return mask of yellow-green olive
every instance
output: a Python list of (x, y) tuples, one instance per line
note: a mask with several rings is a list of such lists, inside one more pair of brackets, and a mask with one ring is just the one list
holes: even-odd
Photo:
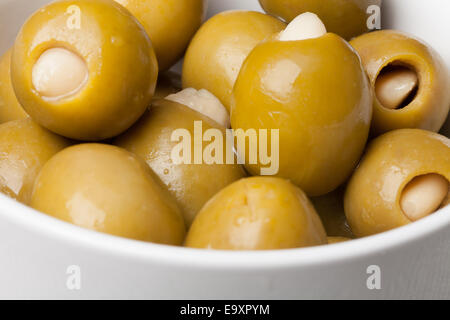
[(286, 27), (284, 23), (266, 14), (250, 11), (228, 11), (216, 15), (206, 22), (197, 33), (190, 44), (186, 53), (183, 68), (183, 88), (207, 89), (218, 97), (228, 110), (230, 109), (232, 90), (243, 62), (254, 47), (265, 38), (281, 31)]
[(139, 240), (172, 245), (180, 245), (183, 241), (185, 234), (185, 225), (175, 201), (144, 161), (129, 152), (118, 147), (100, 144), (83, 144), (68, 148), (59, 153), (49, 160), (43, 168), (36, 181), (31, 200), (31, 206), (36, 209), (54, 217), (81, 227), (113, 235)]
[[(372, 95), (367, 77), (357, 54), (345, 40), (332, 33), (304, 40), (290, 41), (279, 41), (288, 38), (297, 30), (289, 25), (287, 34), (283, 33), (273, 39), (261, 43), (250, 53), (241, 70), (234, 88), (231, 112), (232, 129), (255, 130), (261, 140), (261, 130), (279, 130), (279, 177), (290, 179), (310, 196), (319, 196), (330, 192), (346, 181), (357, 164), (367, 141), (372, 112)], [(255, 164), (247, 162), (246, 168), (252, 175), (258, 175), (262, 166), (260, 160)], [(248, 160), (248, 144), (246, 149), (239, 143), (237, 148), (240, 155)], [(314, 22), (312, 30), (321, 30), (319, 23), (309, 14), (307, 20), (312, 18)]]
[(372, 141), (360, 165), (349, 182), (345, 197), (345, 210), (348, 221), (354, 234), (359, 237), (367, 236), (390, 230), (410, 223), (431, 214), (441, 207), (447, 204), (450, 176), (450, 140), (438, 134), (418, 129), (401, 129), (387, 133)]
[(5, 194), (25, 204), (29, 204), (34, 183), (37, 176), (43, 166), (52, 156), (66, 147), (71, 143), (64, 138), (56, 135), (41, 127), (28, 118), (19, 120), (11, 121), (0, 125), (0, 192)]
[[(166, 185), (177, 200), (179, 205), (183, 212), (186, 224), (190, 225), (198, 212), (207, 201), (219, 191), (231, 183), (245, 176), (242, 166), (235, 164), (227, 164), (226, 158), (226, 151), (223, 152), (223, 157), (216, 162), (199, 161), (196, 164), (193, 158), (196, 152), (194, 148), (200, 138), (200, 153), (204, 153), (210, 144), (202, 140), (206, 132), (211, 129), (217, 129), (224, 143), (226, 139), (223, 127), (211, 119), (196, 111), (189, 108), (185, 105), (172, 101), (163, 99), (154, 102), (150, 109), (135, 126), (123, 135), (117, 138), (114, 143), (142, 157)], [(189, 137), (184, 137), (182, 143), (187, 143), (187, 149), (191, 154), (188, 161), (181, 163), (173, 160), (173, 152), (180, 143), (179, 137), (172, 138), (174, 134), (181, 131), (189, 133)], [(191, 137), (190, 141), (184, 139)]]
[(241, 180), (232, 184), (221, 191), (204, 206), (194, 221), (188, 233), (185, 244), (188, 247), (208, 249), (235, 250), (263, 250), (297, 248), (327, 244), (327, 237), (319, 217), (304, 192), (286, 180), (272, 177), (254, 177)]
[(281, 18), (288, 22), (292, 21), (296, 17), (300, 14), (307, 12), (311, 12), (317, 14), (323, 21), (328, 30), (341, 36), (348, 40), (353, 37), (369, 31), (368, 22), (372, 16), (375, 22), (380, 19), (380, 11), (382, 0), (259, 0), (261, 5), (267, 13)]
[(111, 0), (65, 0), (52, 3), (35, 12), (23, 26), (15, 42), (12, 54), (11, 67), (12, 82), (18, 99), (28, 114), (38, 123), (56, 133), (73, 139), (94, 141), (108, 138), (118, 135), (127, 129), (143, 114), (150, 103), (155, 90), (158, 67), (154, 51), (150, 40), (139, 22), (122, 6)]
[(353, 234), (349, 226), (345, 215), (344, 204), (345, 187), (340, 187), (336, 190), (323, 196), (310, 198), (313, 204), (322, 221), (328, 236), (331, 237), (335, 237), (354, 238)]
[(159, 75), (157, 84), (153, 100), (157, 100), (162, 99), (166, 97), (171, 94), (179, 92), (181, 89), (181, 76), (176, 73), (171, 71), (167, 71)]
[(8, 50), (2, 57), (0, 60), (0, 124), (5, 122), (27, 118), (28, 117), (26, 113), (18, 101), (12, 86), (11, 79), (10, 68), (11, 54), (11, 50)]
[(423, 42), (397, 31), (389, 30), (384, 30), (363, 35), (354, 39), (350, 42), (360, 55), (375, 93), (374, 102), (374, 112), (372, 128), (373, 135), (378, 135), (392, 130), (406, 128), (416, 128), (438, 132), (444, 123), (449, 112), (450, 104), (450, 79), (447, 67), (437, 52)]
[(158, 61), (160, 70), (167, 70), (181, 58), (191, 39), (200, 26), (205, 16), (207, 4), (207, 0), (115, 0), (134, 14), (138, 20), (142, 23), (154, 46)]

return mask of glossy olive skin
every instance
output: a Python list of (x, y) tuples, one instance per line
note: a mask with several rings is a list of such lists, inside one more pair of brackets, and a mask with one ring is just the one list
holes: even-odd
[(261, 5), (267, 13), (281, 18), (288, 22), (292, 20), (300, 14), (307, 12), (311, 12), (317, 14), (324, 23), (328, 31), (339, 35), (348, 40), (363, 33), (368, 32), (367, 21), (369, 17), (367, 10), (371, 5), (376, 5), (381, 6), (382, 0), (290, 0), (259, 0)]
[[(270, 40), (257, 46), (244, 63), (234, 88), (231, 115), (232, 129), (239, 129), (279, 129), (280, 170), (277, 176), (291, 180), (310, 196), (319, 196), (333, 191), (347, 179), (357, 164), (367, 141), (372, 112), (372, 95), (368, 81), (358, 56), (346, 41), (336, 35), (329, 33), (319, 38), (300, 41), (284, 41)], [(260, 165), (246, 164), (248, 172), (257, 175), (260, 171)], [(242, 155), (246, 152), (238, 147), (238, 152)]]
[(0, 192), (5, 194), (25, 204), (29, 204), (34, 183), (37, 176), (44, 164), (55, 154), (70, 145), (69, 141), (46, 130), (28, 118), (19, 120), (12, 121), (0, 125)]
[(232, 90), (242, 65), (244, 61), (254, 47), (265, 38), (281, 31), (285, 28), (286, 24), (266, 14), (250, 11), (228, 11), (216, 15), (206, 22), (195, 35), (187, 50), (183, 67), (183, 88), (207, 89), (220, 99), (226, 108), (230, 110)]
[(0, 58), (0, 124), (5, 122), (27, 118), (28, 116), (18, 101), (12, 86), (11, 79), (10, 68), (11, 54), (11, 50), (9, 50)]
[[(36, 12), (23, 26), (16, 40), (12, 55), (12, 82), (19, 101), (30, 116), (38, 123), (56, 133), (73, 139), (91, 141), (101, 140), (115, 136), (126, 130), (143, 114), (150, 103), (154, 93), (158, 71), (156, 57), (150, 40), (137, 20), (122, 6), (111, 0), (74, 0), (55, 2)], [(89, 80), (78, 92), (66, 98), (53, 101), (41, 96), (34, 88), (32, 81), (32, 69), (39, 57), (47, 50), (56, 47), (62, 47), (76, 53), (86, 62), (89, 73)], [(70, 16), (66, 12), (70, 6), (77, 6), (80, 10), (81, 23), (79, 29), (73, 27), (67, 22)]]
[(136, 156), (118, 147), (100, 144), (83, 144), (68, 148), (54, 156), (43, 168), (36, 182), (31, 201), (31, 206), (36, 209), (54, 217), (78, 226), (101, 232), (132, 239), (172, 245), (180, 245), (184, 239), (185, 227), (181, 214), (174, 200), (148, 166)]
[(235, 182), (221, 191), (208, 202), (201, 210), (188, 233), (185, 243), (187, 247), (207, 249), (230, 250), (267, 250), (297, 248), (327, 244), (326, 234), (319, 217), (304, 192), (285, 179), (269, 177), (252, 177)]
[(166, 97), (171, 94), (178, 93), (181, 89), (181, 76), (175, 72), (167, 71), (159, 75), (157, 84), (154, 96), (153, 95), (153, 100), (157, 100), (162, 99)]
[(328, 237), (334, 237), (355, 238), (350, 228), (345, 215), (344, 204), (345, 187), (340, 187), (336, 190), (323, 196), (311, 198), (311, 201), (320, 217), (327, 233)]
[(124, 6), (142, 23), (154, 46), (158, 61), (160, 70), (163, 71), (167, 70), (177, 62), (181, 58), (191, 39), (201, 25), (206, 13), (207, 0), (115, 0)]
[[(198, 212), (208, 200), (223, 188), (246, 175), (242, 165), (226, 164), (225, 158), (222, 164), (208, 164), (203, 161), (201, 164), (178, 164), (172, 161), (171, 152), (179, 142), (171, 140), (172, 133), (176, 130), (187, 130), (190, 134), (194, 143), (194, 121), (202, 121), (203, 133), (212, 128), (220, 129), (225, 138), (224, 128), (209, 118), (181, 104), (164, 99), (154, 102), (150, 109), (134, 127), (114, 141), (115, 144), (126, 149), (143, 158), (166, 185), (171, 193), (178, 201), (179, 206), (182, 210), (187, 225), (189, 226)], [(209, 143), (203, 142), (203, 152)], [(192, 142), (192, 158), (194, 153)]]
[(372, 134), (376, 136), (392, 130), (406, 128), (415, 128), (438, 132), (444, 123), (449, 112), (450, 104), (450, 80), (447, 68), (442, 59), (436, 51), (423, 42), (397, 31), (387, 30), (382, 30), (363, 35), (354, 39), (350, 43), (359, 53), (371, 82), (373, 88), (379, 75), (385, 66), (392, 64), (398, 64), (408, 66), (415, 70), (419, 79), (419, 90), (413, 101), (403, 109), (391, 110), (383, 107), (374, 95), (374, 111), (372, 129)]
[(400, 129), (385, 134), (372, 141), (368, 148), (364, 157), (349, 183), (345, 195), (345, 210), (347, 218), (352, 230), (357, 237), (362, 237), (384, 232), (411, 223), (400, 207), (400, 196), (406, 185), (414, 178), (421, 175), (432, 173), (438, 173), (450, 181), (450, 140), (438, 134), (418, 129)]

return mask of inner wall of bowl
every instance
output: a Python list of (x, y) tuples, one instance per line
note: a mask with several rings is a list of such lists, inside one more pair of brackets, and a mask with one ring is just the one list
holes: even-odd
[(445, 31), (450, 30), (450, 19), (448, 19), (448, 13), (441, 9), (446, 7), (448, 0), (384, 0), (383, 15), (382, 20), (384, 29), (394, 29), (409, 33), (420, 38), (429, 44), (441, 54), (445, 61), (450, 70), (450, 43)]
[(13, 44), (16, 36), (22, 25), (32, 13), (44, 5), (53, 1), (45, 0), (0, 0), (0, 54), (2, 54), (8, 50)]

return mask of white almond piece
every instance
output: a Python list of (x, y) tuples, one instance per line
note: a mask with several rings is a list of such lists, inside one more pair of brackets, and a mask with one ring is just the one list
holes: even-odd
[(405, 68), (395, 69), (379, 76), (376, 82), (375, 89), (378, 100), (385, 108), (392, 109), (396, 109), (400, 107), (402, 103), (413, 91), (418, 85), (418, 78), (415, 72)]
[(60, 99), (77, 93), (86, 83), (89, 76), (89, 72), (86, 64), (84, 60), (76, 54), (64, 48), (52, 48), (44, 52), (39, 58), (33, 67), (32, 74), (32, 82), (34, 87), (41, 96), (54, 100)]
[(230, 117), (226, 109), (217, 97), (216, 97), (206, 89), (197, 90), (193, 88), (187, 88), (177, 93), (171, 94), (164, 99), (182, 104), (208, 117), (216, 122), (222, 126), (226, 128), (230, 128)]
[(279, 38), (280, 41), (294, 41), (318, 38), (326, 34), (327, 32), (326, 27), (318, 16), (314, 13), (306, 12), (298, 16), (287, 26), (285, 30), (280, 33)]
[(400, 204), (404, 214), (412, 221), (416, 221), (429, 215), (438, 210), (441, 205), (448, 195), (449, 189), (449, 182), (443, 176), (436, 174), (428, 174), (414, 178), (404, 189), (401, 196)]

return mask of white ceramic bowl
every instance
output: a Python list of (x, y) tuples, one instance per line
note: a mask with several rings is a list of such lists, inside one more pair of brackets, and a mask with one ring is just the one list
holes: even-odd
[[(194, 299), (199, 298), (242, 299), (355, 298), (450, 298), (450, 207), (418, 222), (396, 230), (368, 238), (336, 245), (302, 249), (261, 252), (211, 252), (157, 245), (118, 238), (78, 228), (34, 211), (0, 194), (0, 298), (138, 298)], [(391, 13), (385, 16), (396, 18), (385, 22), (387, 26), (406, 30), (432, 40), (449, 62), (448, 24), (447, 17), (450, 12), (449, 0), (385, 0)], [(49, 0), (0, 0), (0, 51), (5, 51), (12, 43), (15, 34), (27, 15)], [(210, 0), (210, 13), (232, 8), (259, 8), (256, 0)], [(380, 271), (381, 289), (373, 288), (372, 270)], [(404, 11), (419, 17), (411, 24), (401, 16)], [(439, 32), (442, 37), (435, 37), (435, 27), (447, 28), (446, 32)]]

